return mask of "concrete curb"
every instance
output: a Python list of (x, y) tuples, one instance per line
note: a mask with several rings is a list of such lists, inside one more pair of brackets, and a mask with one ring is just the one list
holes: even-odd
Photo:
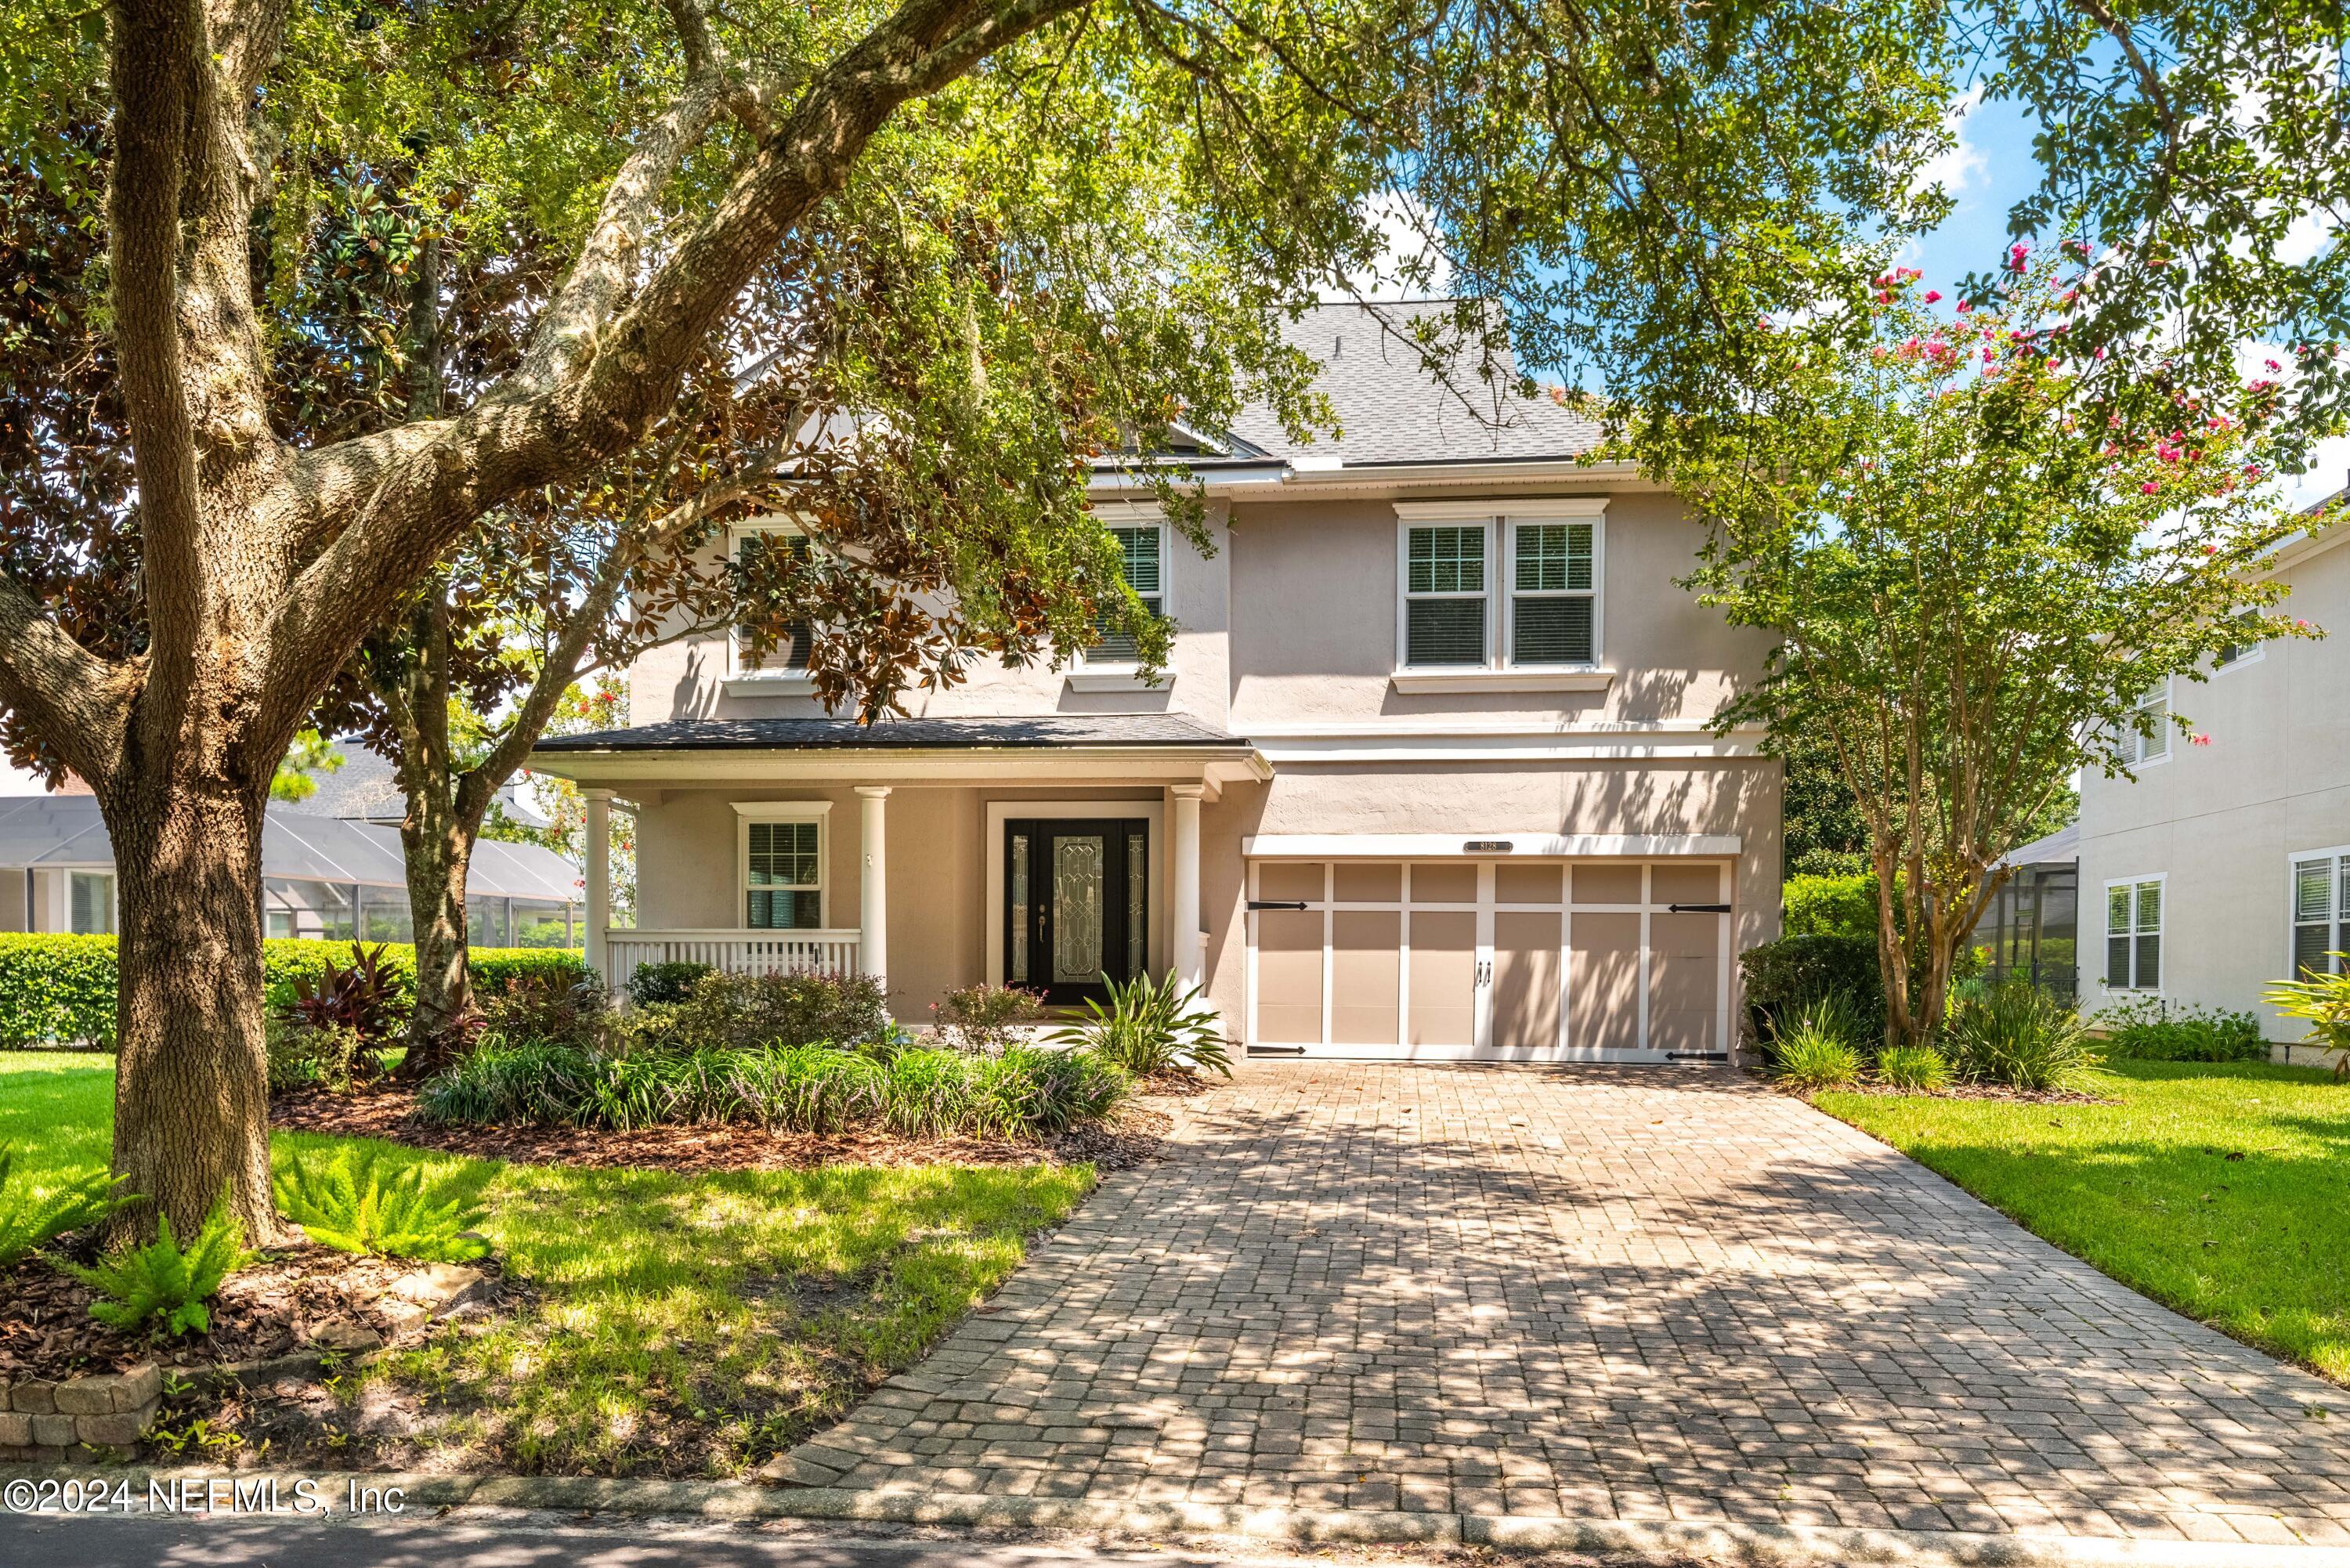
[[(567, 1512), (591, 1511), (720, 1521), (789, 1519), (831, 1522), (1058, 1531), (1161, 1541), (1175, 1537), (1224, 1536), (1292, 1546), (1378, 1544), (1489, 1547), (1517, 1552), (1569, 1551), (1596, 1555), (1781, 1565), (1899, 1564), (1899, 1568), (2350, 1568), (2350, 1547), (1794, 1526), (1723, 1521), (1638, 1521), (1438, 1512), (1332, 1511), (1175, 1501), (1128, 1502), (935, 1493), (914, 1494), (833, 1488), (773, 1489), (731, 1481), (622, 1480), (573, 1477), (472, 1476), (404, 1472), (320, 1472), (314, 1476), (331, 1504), (345, 1476), (369, 1488), (401, 1490), (407, 1508), (471, 1507)], [(250, 1483), (276, 1473), (286, 1496), (297, 1473), (141, 1467), (59, 1468), (0, 1465), (0, 1478), (125, 1480), (142, 1505), (146, 1483), (234, 1479)]]

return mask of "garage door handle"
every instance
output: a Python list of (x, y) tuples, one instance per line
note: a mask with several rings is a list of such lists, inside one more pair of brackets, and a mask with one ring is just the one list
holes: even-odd
[(1250, 910), (1303, 910), (1308, 908), (1305, 900), (1262, 900), (1253, 899), (1247, 901), (1246, 908)]
[(1725, 903), (1674, 903), (1668, 906), (1669, 913), (1731, 913), (1731, 905)]

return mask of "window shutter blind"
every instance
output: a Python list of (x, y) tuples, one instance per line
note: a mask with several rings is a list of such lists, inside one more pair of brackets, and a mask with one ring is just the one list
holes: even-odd
[[(1108, 530), (1120, 545), (1124, 578), (1153, 618), (1162, 614), (1162, 569), (1159, 528), (1156, 524), (1132, 527), (1115, 527)], [(1129, 663), (1139, 660), (1139, 643), (1134, 635), (1115, 626), (1113, 613), (1106, 608), (1096, 616), (1095, 628), (1097, 640), (1086, 657), (1096, 662)]]
[(1487, 662), (1487, 592), (1484, 527), (1475, 525), (1414, 527), (1407, 533), (1405, 663), (1411, 666), (1482, 666)]
[(1485, 661), (1485, 605), (1482, 599), (1416, 599), (1407, 608), (1407, 662), (1412, 665), (1482, 665)]
[(2160, 981), (2161, 883), (2148, 882), (2139, 884), (2137, 892), (2137, 963), (2133, 981), (2137, 989), (2158, 989)]
[(748, 824), (747, 925), (762, 929), (815, 929), (821, 926), (819, 825), (812, 821), (757, 822)]
[(2128, 989), (2130, 985), (2131, 950), (2129, 933), (2131, 929), (2130, 888), (2125, 885), (2108, 888), (2107, 951), (2107, 970), (2106, 984), (2110, 989)]

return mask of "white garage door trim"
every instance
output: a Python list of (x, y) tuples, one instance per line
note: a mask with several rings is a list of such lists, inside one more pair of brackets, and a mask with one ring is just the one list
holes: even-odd
[[(1649, 1013), (1655, 975), (1653, 919), (1670, 909), (1654, 882), (1655, 859), (1630, 862), (1619, 857), (1543, 857), (1563, 873), (1557, 902), (1510, 903), (1497, 897), (1497, 864), (1524, 858), (1511, 849), (1445, 836), (1444, 844), (1477, 844), (1478, 851), (1455, 850), (1445, 858), (1476, 866), (1474, 899), (1416, 898), (1409, 858), (1399, 861), (1396, 894), (1366, 901), (1337, 897), (1338, 860), (1398, 858), (1395, 852), (1340, 856), (1254, 855), (1246, 862), (1245, 1044), (1252, 1050), (1336, 1060), (1464, 1060), (1660, 1063), (1695, 1055), (1718, 1057), (1730, 1039), (1735, 866), (1727, 860), (1716, 862), (1713, 901), (1731, 906), (1716, 914), (1711, 1038), (1702, 1053), (1674, 1051), (1653, 1036)], [(1555, 1035), (1548, 1044), (1495, 1040), (1496, 917), (1522, 913), (1557, 916)], [(1470, 1040), (1458, 1044), (1410, 1044), (1419, 1024), (1412, 1012), (1412, 923), (1419, 913), (1474, 916)], [(1333, 1020), (1337, 1002), (1337, 921), (1346, 913), (1397, 916), (1395, 1044), (1340, 1042)], [(1575, 917), (1636, 916), (1638, 934), (1630, 1005), (1636, 1010), (1632, 1046), (1598, 1046), (1574, 1038), (1577, 1030)], [(1320, 914), (1319, 1027), (1311, 1042), (1261, 1040), (1261, 920), (1270, 913)], [(1266, 867), (1319, 864), (1321, 890), (1293, 909), (1261, 909)], [(1638, 869), (1638, 902), (1578, 901), (1574, 867)], [(1306, 890), (1284, 888), (1283, 900)]]
[(1743, 850), (1740, 835), (1557, 835), (1544, 831), (1502, 831), (1468, 834), (1357, 835), (1260, 835), (1243, 837), (1242, 851), (1246, 857), (1300, 859), (1358, 858), (1518, 857), (1737, 857)]

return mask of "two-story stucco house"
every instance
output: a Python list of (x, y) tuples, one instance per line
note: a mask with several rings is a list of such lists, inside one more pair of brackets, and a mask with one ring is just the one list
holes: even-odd
[(1718, 738), (1704, 728), (1726, 695), (1760, 670), (1766, 640), (1730, 628), (1679, 587), (1701, 535), (1679, 502), (1623, 467), (1578, 465), (1596, 431), (1550, 399), (1512, 402), (1499, 425), (1473, 417), (1357, 306), (1315, 309), (1296, 329), (1344, 425), (1342, 438), (1293, 445), (1270, 420), (1250, 421), (1197, 464), (1211, 504), (1211, 555), (1196, 552), (1144, 502), (1105, 483), (1097, 506), (1124, 545), (1130, 583), (1179, 626), (1166, 679), (1149, 686), (1105, 644), (1071, 670), (984, 670), (953, 691), (918, 695), (915, 716), (867, 728), (823, 713), (788, 667), (755, 669), (723, 639), (662, 648), (629, 672), (632, 728), (546, 742), (533, 763), (637, 815), (638, 926), (603, 930), (603, 869), (589, 869), (590, 942), (616, 985), (649, 959), (860, 967), (886, 976), (895, 1015), (918, 1025), (944, 991), (983, 980), (1034, 987), (1057, 1003), (1099, 995), (1105, 981), (1169, 969), (1203, 986), (1233, 1036), (1262, 1054), (1654, 1061), (1717, 1055), (1731, 1043), (1736, 952), (1778, 931), (1781, 773), (1750, 733)]
[(2338, 527), (2288, 542), (2271, 568), (2292, 590), (2282, 609), (2332, 632), (2324, 640), (2284, 639), (2240, 647), (2199, 681), (2174, 679), (2146, 700), (2191, 722), (2194, 738), (2168, 731), (2135, 747), (2135, 780), (2085, 775), (2080, 813), (2081, 997), (2085, 1011), (2138, 995), (2255, 1013), (2271, 1041), (2299, 1041), (2305, 1029), (2262, 1004), (2263, 988), (2303, 967), (2335, 967), (2326, 953), (2350, 949), (2350, 530)]

